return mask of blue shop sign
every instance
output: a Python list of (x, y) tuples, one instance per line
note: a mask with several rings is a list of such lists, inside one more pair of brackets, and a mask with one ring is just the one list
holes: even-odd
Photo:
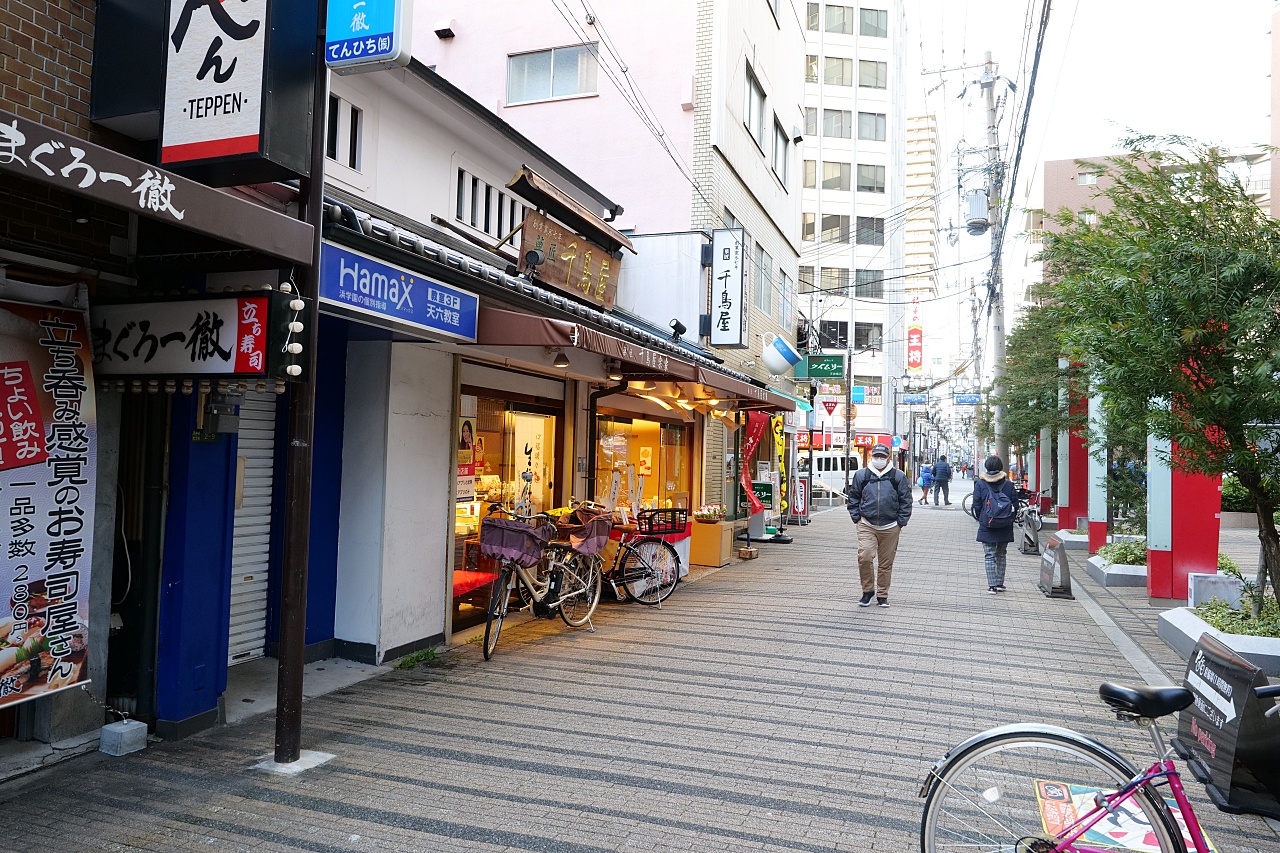
[(850, 402), (854, 404), (864, 404), (866, 401), (866, 386), (852, 386), (850, 389)]
[(955, 394), (955, 404), (960, 405), (977, 405), (981, 403), (981, 394)]
[(903, 394), (902, 401), (905, 404), (928, 404), (928, 394), (913, 393), (915, 394)]
[(408, 64), (411, 54), (410, 24), (412, 20), (412, 0), (330, 0), (327, 9), (325, 63), (339, 75), (367, 71)]
[(478, 296), (374, 259), (368, 256), (326, 242), (322, 246), (319, 298), (322, 304), (328, 304), (367, 316), (373, 325), (417, 327), (434, 335), (475, 342), (477, 332)]

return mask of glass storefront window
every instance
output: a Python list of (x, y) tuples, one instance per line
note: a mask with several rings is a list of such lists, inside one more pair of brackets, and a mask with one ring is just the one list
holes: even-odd
[(607, 501), (613, 493), (616, 481), (617, 504), (639, 509), (643, 508), (690, 507), (692, 465), (689, 426), (614, 417), (602, 416), (597, 419), (597, 435), (595, 481), (596, 501)]

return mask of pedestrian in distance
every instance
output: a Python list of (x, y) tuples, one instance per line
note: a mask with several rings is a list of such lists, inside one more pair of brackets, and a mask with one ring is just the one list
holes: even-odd
[(859, 604), (864, 607), (869, 606), (874, 598), (879, 607), (889, 607), (888, 592), (901, 529), (907, 525), (913, 508), (912, 489), (906, 475), (892, 464), (890, 448), (878, 443), (872, 448), (870, 465), (857, 471), (850, 484), (847, 499), (847, 508), (858, 533), (858, 561), (862, 595)]
[(952, 478), (952, 469), (945, 455), (941, 455), (938, 462), (933, 467), (933, 489), (934, 505), (937, 505), (940, 491), (946, 505), (950, 505), (949, 494), (949, 484)]
[(922, 488), (922, 494), (916, 503), (927, 504), (930, 489), (933, 484), (932, 466), (926, 464), (922, 466), (920, 475), (916, 484)]
[(1014, 540), (1014, 519), (1017, 498), (1014, 485), (1005, 474), (1003, 462), (998, 456), (993, 455), (985, 461), (982, 472), (974, 484), (973, 503), (978, 509), (978, 531), (975, 539), (982, 544), (984, 552), (984, 565), (989, 593), (994, 594), (1006, 591), (1005, 582), (1007, 546)]

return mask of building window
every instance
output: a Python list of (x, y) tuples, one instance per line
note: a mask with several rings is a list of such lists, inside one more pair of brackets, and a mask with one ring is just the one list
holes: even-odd
[(816, 31), (819, 29), (820, 7), (820, 3), (807, 3), (807, 19), (806, 28), (811, 31)]
[[(457, 222), (482, 232), (497, 241), (510, 234), (523, 221), (525, 206), (499, 184), (492, 184), (460, 167), (457, 169), (455, 191), (455, 218)], [(515, 236), (506, 239), (506, 245), (515, 245)]]
[(755, 247), (755, 267), (753, 302), (761, 312), (767, 315), (772, 314), (772, 280), (773, 266), (771, 256), (764, 250), (762, 245), (757, 243)]
[(827, 5), (826, 10), (826, 31), (831, 33), (850, 34), (854, 33), (855, 7)]
[(1081, 224), (1088, 225), (1096, 225), (1098, 222), (1098, 213), (1091, 211), (1083, 211), (1078, 214), (1078, 219)]
[(825, 349), (848, 349), (848, 321), (821, 321), (819, 325), (819, 347)]
[(850, 234), (850, 219), (849, 215), (823, 214), (822, 219), (822, 242), (848, 242)]
[(728, 208), (725, 208), (722, 219), (725, 228), (736, 228), (740, 224)]
[(363, 111), (354, 105), (339, 97), (331, 94), (329, 100), (326, 135), (326, 158), (360, 172), (362, 156)]
[(887, 88), (887, 62), (859, 60), (859, 86), (863, 87), (883, 89)]
[(816, 161), (812, 160), (803, 160), (803, 184), (804, 188), (816, 188)]
[(884, 228), (885, 222), (884, 218), (858, 216), (857, 225), (856, 244), (865, 245), (884, 246)]
[(597, 47), (594, 43), (540, 51), (509, 56), (507, 104), (516, 104), (596, 93), (598, 68)]
[(858, 138), (861, 140), (886, 141), (886, 114), (862, 113), (861, 111), (858, 115)]
[(1078, 173), (1077, 179), (1079, 185), (1096, 185), (1099, 173), (1091, 171), (1082, 171)]
[(765, 96), (764, 92), (748, 64), (746, 71), (746, 102), (744, 108), (744, 124), (757, 143), (763, 150), (764, 140), (764, 118)]
[(880, 323), (855, 323), (854, 338), (854, 348), (859, 349), (878, 350), (882, 349), (883, 327)]
[(785, 187), (787, 180), (787, 166), (790, 140), (782, 126), (775, 118), (774, 131), (774, 144), (772, 154), (772, 167), (775, 174)]
[(799, 275), (798, 282), (800, 295), (814, 292), (814, 274), (815, 270), (813, 266), (801, 266), (799, 269)]
[(823, 114), (823, 136), (830, 138), (851, 138), (852, 112), (848, 111), (824, 109)]
[(885, 193), (886, 167), (882, 165), (874, 165), (858, 164), (858, 192)]
[(851, 165), (847, 163), (823, 162), (823, 189), (846, 191), (850, 190)]
[(779, 282), (781, 305), (781, 315), (780, 322), (783, 328), (788, 328), (793, 324), (795, 317), (795, 297), (794, 288), (788, 274), (783, 270), (779, 270)]
[(883, 378), (880, 376), (854, 376), (851, 383), (853, 387), (865, 387), (866, 403), (869, 405), (880, 405), (883, 403), (882, 394), (882, 386)]
[(849, 270), (842, 268), (821, 268), (821, 289), (823, 293), (843, 297), (848, 297), (849, 279)]
[(887, 38), (888, 16), (887, 10), (870, 9), (862, 8), (860, 12), (860, 35), (883, 38)]
[(816, 136), (818, 132), (818, 128), (817, 109), (812, 107), (805, 107), (805, 125), (804, 134), (808, 136)]
[(815, 240), (815, 214), (811, 213), (802, 213), (802, 241), (811, 242)]
[(867, 298), (884, 299), (884, 274), (883, 270), (859, 269), (856, 271), (855, 286), (855, 296), (861, 298)]
[(806, 55), (805, 74), (806, 82), (814, 83), (818, 83), (818, 56), (814, 55)]
[(853, 86), (853, 59), (830, 57), (825, 57), (823, 61), (824, 69), (824, 82), (829, 85)]

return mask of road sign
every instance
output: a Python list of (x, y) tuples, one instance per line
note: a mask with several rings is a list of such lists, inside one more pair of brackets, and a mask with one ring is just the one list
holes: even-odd
[(905, 404), (927, 404), (929, 400), (929, 395), (926, 393), (918, 393), (914, 394), (903, 394), (902, 401)]
[(807, 355), (802, 359), (801, 364), (797, 366), (796, 378), (834, 379), (838, 380), (844, 378), (844, 355)]
[(835, 400), (823, 400), (822, 404), (828, 415), (832, 415), (837, 407), (839, 402)]
[(981, 394), (955, 394), (954, 401), (956, 405), (977, 405), (981, 404)]

